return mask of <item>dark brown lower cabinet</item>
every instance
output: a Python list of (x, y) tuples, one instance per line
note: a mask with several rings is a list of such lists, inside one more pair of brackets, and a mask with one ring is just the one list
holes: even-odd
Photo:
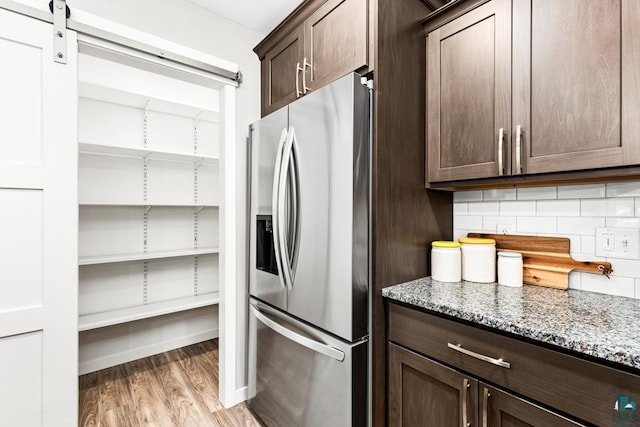
[(488, 385), (477, 379), (393, 343), (389, 343), (389, 393), (388, 406), (389, 426), (398, 426), (471, 427), (475, 426), (492, 427), (557, 426), (561, 427), (582, 425), (528, 401)]
[(465, 426), (469, 423), (473, 426), (477, 425), (477, 405), (478, 381), (455, 370), (440, 364), (397, 345), (389, 343), (389, 412), (389, 426), (429, 426), (454, 427)]
[(511, 427), (538, 426), (556, 426), (560, 427), (569, 426), (579, 426), (583, 424), (572, 421), (556, 413), (543, 408), (509, 393), (492, 387), (480, 382), (479, 389), (480, 421), (482, 426)]

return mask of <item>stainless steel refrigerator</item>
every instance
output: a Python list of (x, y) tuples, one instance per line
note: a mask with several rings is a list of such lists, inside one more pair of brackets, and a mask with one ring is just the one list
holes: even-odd
[(297, 100), (251, 125), (249, 316), (249, 405), (267, 426), (347, 426), (367, 424), (368, 358), (370, 130), (369, 89), (362, 83), (359, 75), (352, 73)]

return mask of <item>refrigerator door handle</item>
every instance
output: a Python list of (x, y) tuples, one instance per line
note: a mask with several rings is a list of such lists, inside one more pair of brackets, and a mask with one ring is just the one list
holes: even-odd
[(256, 305), (250, 303), (250, 310), (257, 319), (272, 330), (288, 339), (312, 350), (316, 352), (332, 358), (340, 362), (344, 361), (345, 357), (345, 353), (338, 349), (312, 339), (306, 337), (285, 327), (266, 316)]
[[(285, 283), (290, 291), (293, 287), (293, 271), (291, 265), (292, 257), (288, 246), (285, 232), (286, 228), (285, 215), (286, 209), (285, 205), (286, 199), (285, 195), (287, 184), (289, 181), (289, 173), (293, 149), (293, 145), (295, 140), (295, 132), (293, 127), (289, 127), (287, 134), (286, 142), (283, 149), (283, 154), (280, 167), (282, 171), (280, 176), (278, 192), (277, 223), (278, 242), (282, 267), (282, 274)], [(292, 194), (292, 200), (298, 198)], [(293, 225), (289, 224), (290, 228)]]
[(287, 130), (285, 127), (282, 131), (278, 147), (274, 172), (272, 195), (272, 219), (273, 235), (274, 251), (276, 260), (276, 264), (279, 272), (278, 277), (283, 288), (286, 288), (286, 283), (282, 273), (285, 270), (283, 266), (285, 263), (281, 254), (280, 247), (281, 246), (279, 228), (279, 219), (281, 215), (279, 208), (281, 195), (279, 191), (282, 178), (281, 174), (284, 146), (287, 139)]
[[(297, 265), (300, 239), (299, 240), (300, 228), (300, 197), (301, 197), (298, 165), (297, 140), (294, 133), (291, 160), (291, 181), (291, 212), (290, 237), (291, 235), (290, 243), (291, 253), (290, 258), (292, 273), (291, 277), (295, 280), (295, 274)], [(293, 288), (293, 281), (291, 285)]]

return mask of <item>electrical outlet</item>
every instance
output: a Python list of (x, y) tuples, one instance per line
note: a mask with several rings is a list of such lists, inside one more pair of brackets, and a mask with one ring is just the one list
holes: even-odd
[(496, 230), (497, 234), (510, 234), (514, 232), (515, 232), (515, 225), (513, 224), (499, 224), (496, 226)]
[(640, 259), (640, 229), (614, 228), (596, 228), (596, 256), (627, 259)]

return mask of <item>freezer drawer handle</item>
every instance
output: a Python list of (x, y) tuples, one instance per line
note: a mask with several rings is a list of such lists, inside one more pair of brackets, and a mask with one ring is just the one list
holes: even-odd
[(463, 348), (461, 345), (457, 344), (447, 343), (448, 348), (449, 348), (467, 355), (486, 362), (508, 369), (510, 368), (510, 363), (505, 361), (501, 358), (497, 359), (468, 350)]
[(344, 360), (345, 356), (344, 352), (335, 348), (308, 338), (288, 329), (272, 320), (263, 314), (258, 308), (250, 304), (250, 308), (255, 317), (268, 327), (283, 336), (291, 340), (316, 352), (323, 354), (340, 362)]

